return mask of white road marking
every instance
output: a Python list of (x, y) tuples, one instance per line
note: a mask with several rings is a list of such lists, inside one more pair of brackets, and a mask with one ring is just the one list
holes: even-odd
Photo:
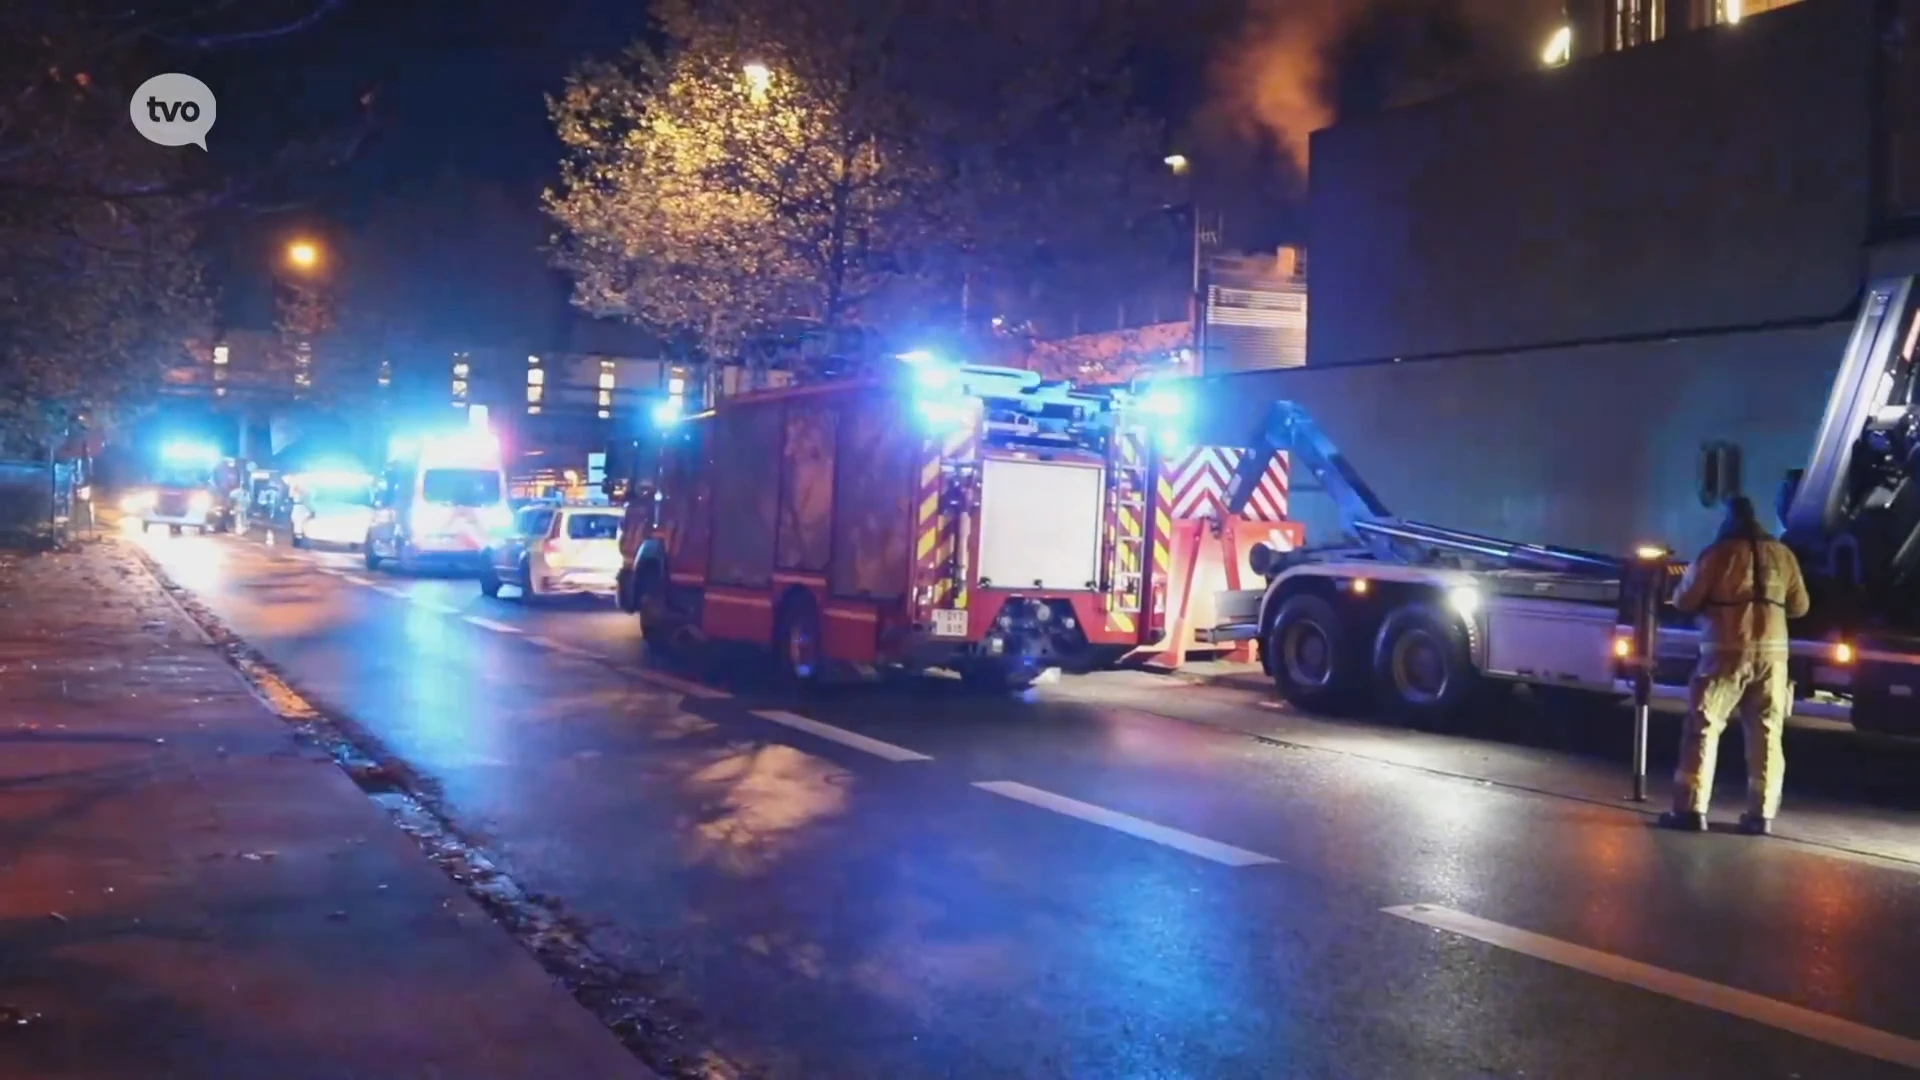
[(974, 782), (976, 788), (1106, 827), (1226, 865), (1238, 867), (1279, 863), (1277, 859), (1154, 823), (1136, 817), (1011, 781)]
[(690, 697), (712, 700), (732, 698), (732, 694), (726, 691), (650, 669), (634, 667), (624, 667), (619, 669), (632, 676)]
[(459, 613), (460, 609), (454, 606), (439, 601), (415, 596), (411, 598), (414, 605), (428, 611), (444, 615), (454, 615)]
[(892, 762), (928, 761), (933, 759), (928, 755), (782, 710), (753, 710), (753, 715), (769, 721), (810, 733), (821, 738), (863, 751)]
[(394, 586), (382, 584), (375, 584), (370, 586), (376, 591), (385, 595), (398, 598), (407, 598), (409, 594), (404, 590)]
[(480, 627), (498, 632), (516, 634), (524, 633), (521, 629), (512, 625), (483, 617), (477, 616), (465, 616), (464, 620), (469, 623)]
[(1920, 1040), (1911, 1039), (1766, 997), (1433, 905), (1409, 905), (1384, 908), (1385, 913), (1559, 965), (1765, 1025), (1865, 1056), (1913, 1068), (1920, 1068)]
[(340, 568), (326, 565), (320, 565), (315, 568), (321, 573), (336, 576), (344, 575), (346, 572)]
[(590, 650), (584, 649), (545, 636), (533, 635), (526, 638), (527, 642), (568, 655), (598, 660), (604, 659), (601, 655)]
[(374, 583), (369, 579), (359, 575), (350, 573), (343, 574), (343, 579), (353, 584), (365, 586), (372, 586)]

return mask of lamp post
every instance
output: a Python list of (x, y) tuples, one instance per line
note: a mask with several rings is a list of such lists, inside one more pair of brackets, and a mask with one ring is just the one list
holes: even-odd
[(1191, 267), (1189, 297), (1189, 312), (1190, 330), (1196, 368), (1203, 371), (1205, 359), (1204, 349), (1205, 307), (1203, 292), (1203, 236), (1197, 190), (1192, 174), (1192, 163), (1185, 155), (1176, 153), (1164, 157), (1164, 163), (1175, 176), (1184, 178), (1188, 195), (1188, 208), (1191, 221)]
[(320, 293), (325, 261), (324, 250), (316, 240), (302, 237), (289, 241), (284, 251), (284, 262), (288, 271), (287, 284), (290, 294), (285, 317), (287, 324), (284, 329), (291, 337), (294, 369), (293, 378), (296, 396), (303, 395), (312, 388), (312, 359), (313, 339), (325, 330), (329, 319), (325, 297)]

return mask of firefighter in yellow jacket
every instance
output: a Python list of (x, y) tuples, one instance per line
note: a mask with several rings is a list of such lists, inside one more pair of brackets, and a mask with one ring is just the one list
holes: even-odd
[(1765, 531), (1749, 498), (1730, 499), (1719, 537), (1690, 566), (1673, 601), (1680, 612), (1700, 616), (1702, 634), (1698, 666), (1690, 684), (1690, 710), (1683, 729), (1673, 809), (1661, 817), (1660, 825), (1685, 831), (1705, 831), (1720, 737), (1735, 708), (1742, 712), (1748, 788), (1747, 810), (1740, 820), (1741, 832), (1766, 836), (1780, 804), (1784, 772), (1783, 729), (1793, 703), (1788, 667), (1790, 638), (1787, 623), (1808, 613), (1809, 596), (1794, 552)]

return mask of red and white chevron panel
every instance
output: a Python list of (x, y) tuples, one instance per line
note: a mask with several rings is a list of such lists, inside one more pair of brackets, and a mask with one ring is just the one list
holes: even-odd
[[(1163, 466), (1172, 492), (1170, 509), (1173, 519), (1189, 520), (1222, 516), (1233, 474), (1245, 452), (1239, 448), (1217, 447), (1198, 447), (1168, 457)], [(1283, 521), (1287, 519), (1290, 472), (1286, 454), (1275, 454), (1240, 517), (1257, 521)]]
[(1288, 520), (1290, 483), (1290, 463), (1287, 453), (1276, 453), (1272, 457), (1259, 483), (1253, 491), (1241, 516), (1250, 521), (1281, 522)]

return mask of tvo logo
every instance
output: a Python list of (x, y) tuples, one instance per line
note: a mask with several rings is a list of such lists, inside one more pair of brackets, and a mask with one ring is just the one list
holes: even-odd
[(206, 151), (206, 134), (213, 127), (216, 117), (216, 103), (213, 93), (207, 85), (195, 77), (179, 73), (167, 73), (145, 80), (135, 92), (129, 107), (130, 118), (137, 131), (151, 142), (164, 146), (195, 145)]

